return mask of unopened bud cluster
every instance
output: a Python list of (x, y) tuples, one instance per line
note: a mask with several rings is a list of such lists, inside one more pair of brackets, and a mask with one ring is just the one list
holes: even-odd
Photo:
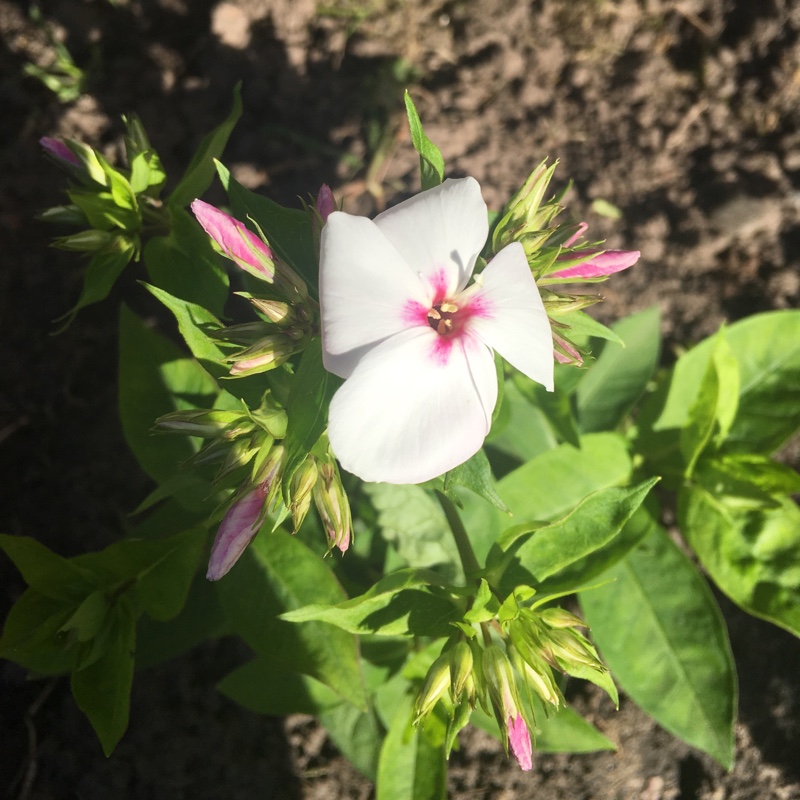
[(492, 252), (496, 253), (510, 242), (520, 242), (524, 248), (529, 265), (539, 287), (543, 302), (554, 329), (554, 355), (559, 362), (580, 365), (583, 361), (581, 351), (569, 338), (570, 321), (564, 321), (563, 316), (583, 309), (601, 300), (600, 295), (582, 294), (544, 288), (552, 284), (594, 283), (606, 280), (610, 275), (634, 265), (641, 254), (637, 251), (622, 251), (604, 250), (601, 242), (578, 242), (588, 227), (586, 223), (556, 223), (556, 218), (565, 208), (560, 204), (570, 186), (547, 200), (549, 186), (557, 164), (547, 166), (546, 160), (539, 164), (503, 211), (492, 235)]
[(518, 587), (501, 605), (483, 580), (471, 609), (456, 626), (461, 631), (450, 638), (428, 671), (415, 703), (414, 723), (421, 723), (440, 703), (448, 717), (447, 748), (449, 752), (458, 731), (467, 724), (471, 712), (478, 704), (496, 719), (506, 750), (510, 748), (524, 771), (532, 768), (531, 732), (535, 730), (533, 694), (546, 706), (558, 709), (565, 701), (557, 679), (557, 673), (590, 679), (607, 689), (616, 701), (616, 691), (593, 645), (578, 630), (583, 624), (579, 618), (560, 608), (537, 608), (549, 598), (528, 604), (535, 591), (527, 587)]
[(292, 268), (275, 255), (263, 235), (254, 233), (243, 223), (202, 200), (195, 200), (191, 207), (199, 223), (210, 237), (217, 250), (244, 271), (260, 281), (258, 293), (242, 292), (236, 293), (250, 301), (258, 316), (258, 320), (222, 328), (212, 333), (213, 337), (235, 348), (228, 358), (231, 376), (242, 377), (275, 369), (305, 348), (317, 331), (317, 304), (310, 298), (305, 280)]
[(208, 440), (186, 464), (198, 468), (210, 465), (215, 468), (212, 485), (235, 489), (219, 511), (224, 514), (213, 545), (207, 577), (215, 581), (227, 573), (256, 534), (271, 512), (278, 521), (286, 512), (291, 515), (295, 533), (301, 527), (313, 501), (319, 514), (331, 548), (335, 547), (344, 552), (349, 546), (352, 534), (351, 511), (335, 461), (327, 451), (321, 457), (311, 453), (291, 475), (287, 474), (287, 450), (282, 440), (286, 436), (287, 419), (286, 412), (267, 391), (258, 410), (231, 411), (218, 409), (177, 411), (160, 417), (156, 423), (156, 431), (199, 437)]
[(67, 195), (71, 203), (46, 209), (41, 215), (42, 220), (84, 228), (79, 233), (55, 238), (54, 247), (99, 254), (125, 250), (130, 252), (130, 257), (138, 259), (141, 247), (140, 234), (150, 229), (165, 229), (166, 217), (159, 196), (166, 178), (158, 155), (152, 147), (138, 118), (133, 116), (126, 121), (125, 150), (127, 166), (115, 167), (98, 151), (76, 140), (44, 137), (39, 141), (45, 152), (72, 180)]

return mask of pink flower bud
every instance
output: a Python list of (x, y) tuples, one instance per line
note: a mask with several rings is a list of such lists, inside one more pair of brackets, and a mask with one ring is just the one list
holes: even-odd
[(640, 251), (620, 251), (610, 250), (606, 251), (592, 250), (588, 250), (580, 252), (572, 253), (563, 258), (572, 262), (582, 258), (586, 259), (583, 263), (548, 274), (548, 279), (568, 280), (566, 279), (603, 277), (626, 269), (634, 265), (640, 257)]
[(211, 205), (197, 198), (191, 203), (191, 208), (201, 226), (217, 244), (225, 255), (246, 271), (271, 284), (275, 278), (275, 268), (272, 251), (265, 243), (242, 223)]
[(262, 483), (231, 506), (222, 521), (217, 533), (212, 547), (206, 579), (213, 581), (219, 580), (231, 569), (259, 530), (268, 490), (267, 484)]
[(320, 189), (316, 198), (315, 208), (323, 223), (327, 221), (328, 216), (336, 209), (334, 197), (331, 189), (327, 184), (323, 184)]
[(532, 748), (530, 736), (527, 726), (521, 715), (513, 716), (509, 715), (507, 720), (508, 738), (511, 749), (520, 766), (523, 771), (528, 771), (532, 769)]
[(52, 156), (73, 166), (81, 167), (81, 163), (78, 158), (63, 141), (50, 137), (42, 137), (39, 141), (40, 146), (48, 153)]

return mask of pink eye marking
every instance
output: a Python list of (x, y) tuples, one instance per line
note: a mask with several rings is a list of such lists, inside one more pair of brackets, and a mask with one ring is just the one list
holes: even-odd
[(438, 367), (444, 367), (448, 364), (452, 350), (454, 339), (443, 336), (436, 336), (431, 345), (430, 357)]

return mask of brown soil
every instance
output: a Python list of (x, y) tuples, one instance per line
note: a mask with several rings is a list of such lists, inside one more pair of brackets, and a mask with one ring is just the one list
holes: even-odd
[[(641, 264), (604, 285), (606, 320), (658, 303), (663, 311), (666, 360), (722, 323), (762, 310), (797, 306), (800, 295), (800, 4), (791, 0), (450, 0), (333, 0), (329, 6), (350, 15), (318, 15), (315, 0), (51, 0), (40, 7), (89, 79), (85, 95), (65, 105), (21, 70), (26, 61), (46, 65), (54, 50), (27, 14), (28, 3), (0, 0), (0, 175), (0, 215), (4, 268), (0, 274), (0, 304), (4, 349), (0, 410), (1, 530), (36, 537), (68, 556), (119, 537), (129, 512), (149, 487), (124, 445), (116, 414), (116, 314), (122, 298), (148, 314), (132, 268), (106, 304), (86, 310), (64, 335), (50, 338), (51, 322), (75, 301), (81, 277), (76, 257), (46, 248), (52, 231), (32, 218), (37, 210), (62, 201), (62, 181), (36, 145), (41, 135), (68, 135), (117, 154), (123, 112), (138, 112), (174, 179), (204, 133), (228, 112), (234, 82), (244, 80), (245, 113), (224, 158), (241, 182), (289, 205), (328, 181), (351, 212), (370, 213), (417, 187), (416, 164), (402, 117), (401, 87), (411, 83), (427, 132), (443, 151), (450, 174), (478, 177), (489, 205), (498, 206), (544, 156), (561, 159), (557, 180), (575, 179), (570, 207), (611, 245), (642, 250)], [(373, 787), (346, 763), (311, 719), (260, 719), (220, 697), (212, 687), (238, 657), (233, 643), (225, 641), (136, 676), (130, 731), (107, 761), (63, 682), (29, 684), (12, 664), (0, 671), (0, 797), (21, 798), (369, 798)], [(450, 793), (452, 798), (610, 800), (798, 800), (800, 796), (800, 641), (745, 615), (721, 598), (742, 680), (736, 766), (730, 774), (658, 728), (627, 700), (617, 714), (593, 692), (578, 693), (574, 703), (619, 745), (619, 752), (585, 756), (539, 755), (532, 773), (522, 774), (491, 739), (469, 730), (451, 761)], [(23, 587), (6, 560), (0, 562), (1, 602), (6, 609)], [(591, 210), (594, 201), (607, 200), (622, 212), (616, 222)]]

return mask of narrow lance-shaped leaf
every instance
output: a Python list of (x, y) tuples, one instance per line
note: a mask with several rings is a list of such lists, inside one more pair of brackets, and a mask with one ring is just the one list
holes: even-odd
[(438, 147), (428, 138), (424, 132), (420, 118), (410, 94), (406, 90), (404, 97), (412, 138), (412, 142), (420, 157), (421, 185), (423, 191), (441, 184), (444, 178), (444, 160)]

